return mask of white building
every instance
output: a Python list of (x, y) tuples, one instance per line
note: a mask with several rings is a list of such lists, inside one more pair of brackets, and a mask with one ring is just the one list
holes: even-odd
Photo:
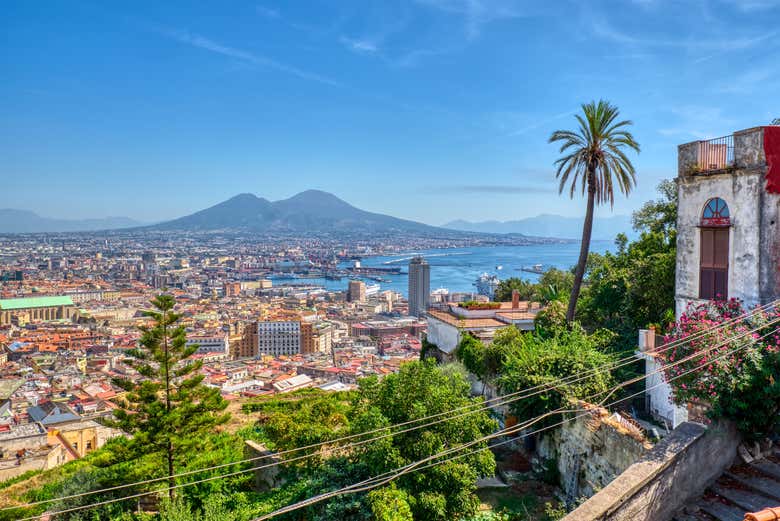
[(534, 327), (534, 320), (540, 309), (537, 303), (525, 302), (516, 298), (511, 302), (495, 303), (495, 309), (469, 309), (456, 304), (449, 304), (429, 309), (427, 313), (427, 342), (436, 345), (438, 350), (437, 357), (443, 360), (452, 360), (455, 351), (465, 332), (487, 343), (491, 342), (497, 331), (512, 325), (523, 331), (532, 331)]
[(200, 354), (213, 353), (217, 353), (229, 355), (229, 334), (220, 332), (219, 334), (211, 335), (198, 335), (188, 336), (186, 344), (188, 346), (196, 344), (198, 347), (196, 352)]
[[(678, 147), (678, 199), (676, 278), (675, 297), (676, 317), (680, 317), (689, 304), (720, 298), (739, 298), (746, 308), (780, 299), (780, 126), (765, 126), (743, 130), (722, 138), (683, 144)], [(649, 410), (658, 418), (675, 427), (687, 418), (687, 409), (671, 404), (671, 387), (655, 374), (647, 379)], [(652, 352), (661, 344), (651, 332), (641, 331), (638, 355), (646, 360), (646, 374), (655, 373), (663, 364)]]
[(290, 320), (288, 321), (261, 321), (257, 323), (257, 329), (258, 354), (274, 356), (298, 354), (301, 350), (301, 325), (299, 320)]
[[(716, 140), (701, 141), (680, 145), (678, 152), (678, 194), (679, 198), (676, 283), (676, 310), (678, 318), (689, 302), (714, 298), (718, 294), (725, 298), (740, 298), (747, 307), (772, 301), (780, 295), (780, 159), (780, 126), (750, 128)], [(770, 165), (773, 158), (778, 164)]]

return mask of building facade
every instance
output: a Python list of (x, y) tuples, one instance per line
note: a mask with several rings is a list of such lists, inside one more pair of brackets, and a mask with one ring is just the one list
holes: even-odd
[(409, 315), (420, 317), (424, 315), (428, 307), (430, 300), (430, 266), (424, 258), (418, 256), (413, 258), (409, 263), (408, 269), (409, 273), (408, 277), (408, 293)]
[(721, 297), (741, 299), (746, 307), (773, 301), (780, 296), (780, 158), (776, 158), (780, 147), (780, 126), (768, 126), (742, 130), (724, 138), (680, 145), (678, 151), (678, 191), (679, 203), (677, 228), (676, 313), (678, 318), (689, 303)]
[[(678, 175), (676, 179), (678, 192), (677, 245), (675, 296), (676, 315), (678, 320), (689, 305), (716, 299), (738, 298), (742, 301), (746, 309), (780, 299), (780, 126), (765, 126), (743, 130), (722, 138), (683, 144), (678, 147)], [(664, 344), (653, 330), (641, 330), (639, 334), (639, 356), (646, 361), (647, 408), (651, 414), (673, 428), (689, 418), (687, 408), (673, 403), (671, 388), (660, 373), (663, 363), (654, 352)]]
[(197, 345), (197, 353), (219, 353), (229, 355), (230, 353), (229, 336), (227, 332), (214, 335), (198, 335), (188, 336), (186, 346)]
[(51, 296), (49, 297), (39, 297), (4, 299), (0, 299), (0, 326), (10, 324), (14, 322), (30, 323), (58, 320), (70, 320), (78, 317), (78, 310), (70, 296)]
[(272, 356), (289, 355), (297, 354), (301, 352), (301, 322), (298, 320), (287, 320), (283, 321), (259, 321), (257, 324), (257, 337), (258, 347), (257, 351), (258, 355), (268, 355)]
[(358, 280), (350, 280), (348, 285), (347, 300), (350, 302), (365, 302), (367, 297), (366, 288), (365, 282)]

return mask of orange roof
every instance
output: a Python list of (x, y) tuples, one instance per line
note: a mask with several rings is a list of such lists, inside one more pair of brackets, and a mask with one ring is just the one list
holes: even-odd
[(447, 312), (436, 310), (429, 310), (428, 314), (441, 321), (454, 326), (467, 329), (485, 327), (506, 327), (508, 324), (492, 318), (461, 318)]

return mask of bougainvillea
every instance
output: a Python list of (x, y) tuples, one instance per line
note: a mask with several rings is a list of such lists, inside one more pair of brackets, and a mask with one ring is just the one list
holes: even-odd
[(731, 299), (690, 305), (665, 340), (666, 344), (674, 343), (672, 347), (661, 349), (659, 355), (664, 364), (665, 377), (672, 387), (673, 399), (678, 405), (693, 402), (710, 406), (708, 413), (712, 419), (724, 417), (735, 421), (739, 429), (750, 438), (759, 438), (767, 435), (776, 423), (776, 417), (780, 409), (780, 333), (778, 329), (780, 313), (776, 308), (756, 309), (747, 314), (739, 300)]

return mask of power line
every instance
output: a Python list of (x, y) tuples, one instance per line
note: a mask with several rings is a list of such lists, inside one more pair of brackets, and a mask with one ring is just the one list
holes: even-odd
[[(262, 469), (284, 463), (288, 463), (300, 459), (304, 459), (313, 455), (306, 455), (281, 462), (277, 462), (270, 464), (203, 479), (175, 485), (164, 490), (175, 489), (210, 481), (217, 479), (222, 479), (245, 473)], [(662, 368), (638, 378), (620, 384), (611, 390), (607, 397), (612, 394), (618, 389), (636, 382), (658, 373), (669, 367), (678, 365), (696, 357), (704, 355), (711, 351), (728, 343), (728, 341), (721, 344), (701, 351), (667, 365)], [(61, 511), (54, 512), (51, 514), (57, 514), (92, 508), (103, 505), (149, 495), (155, 493), (147, 491), (142, 493), (106, 500), (92, 504), (84, 505)], [(736, 338), (740, 338), (780, 321), (780, 317), (772, 321), (762, 325), (757, 328), (735, 336), (730, 339), (732, 341)], [(363, 444), (396, 434), (398, 433), (394, 433), (380, 437), (373, 438), (339, 448), (343, 449)], [(561, 411), (554, 411), (532, 420), (532, 424), (537, 422), (549, 415)], [(15, 509), (24, 508), (29, 505), (12, 507)], [(634, 394), (637, 395), (647, 391), (647, 389)], [(30, 519), (35, 519), (35, 516), (19, 521), (24, 521)], [(652, 388), (665, 384), (662, 382)], [(241, 462), (235, 462), (230, 465), (238, 464)], [(741, 347), (745, 347), (750, 344), (747, 343)], [(75, 495), (77, 497), (86, 494)], [(96, 493), (101, 491), (93, 491)]]
[[(425, 466), (419, 468), (420, 464), (452, 453), (493, 438), (517, 432), (525, 429), (529, 426), (552, 414), (562, 414), (569, 411), (556, 410), (538, 417), (520, 426), (513, 426), (456, 448), (450, 449), (375, 477), (341, 489), (316, 496), (256, 518), (251, 521), (264, 521), (285, 513), (300, 509), (336, 496), (365, 491), (381, 486), (403, 475), (448, 462), (454, 459), (479, 452), (488, 449), (483, 448), (440, 461), (432, 462)], [(519, 439), (551, 429), (591, 414), (590, 411), (571, 418), (565, 419), (553, 425), (541, 428), (513, 439)], [(696, 371), (703, 369), (703, 367), (695, 367), (665, 382), (661, 382), (650, 388), (654, 388)], [(716, 360), (730, 355), (747, 347), (751, 343), (746, 343), (716, 358)], [(647, 389), (615, 401), (606, 406), (611, 406), (639, 395), (648, 390)], [(778, 331), (778, 327), (774, 330), (762, 336), (764, 338)], [(611, 395), (617, 388), (616, 386), (607, 396)]]
[[(585, 379), (590, 374), (618, 368), (626, 363), (616, 365), (612, 363), (589, 370), (579, 375), (575, 375), (497, 397), (479, 404), (471, 404), (428, 416), (377, 429), (305, 446), (278, 452), (272, 455), (264, 455), (256, 457), (185, 472), (173, 476), (180, 477), (241, 464), (311, 448), (317, 447), (363, 436), (395, 427), (407, 425), (431, 418), (440, 417), (461, 410), (479, 407), (462, 414), (426, 424), (388, 433), (381, 436), (370, 438), (342, 446), (338, 450), (351, 448), (447, 421), (533, 396), (549, 390), (556, 390), (556, 383), (567, 385)], [(679, 341), (673, 341), (654, 351), (653, 354), (659, 354), (681, 344), (687, 343), (703, 335), (722, 328), (735, 321), (748, 318), (775, 304), (779, 300), (756, 308), (748, 312), (696, 333)], [(161, 477), (142, 481), (46, 500), (10, 507), (3, 507), (0, 511), (22, 508), (111, 491), (165, 480), (169, 477)], [(193, 482), (191, 484), (232, 476), (246, 472), (270, 467), (283, 463), (289, 463), (315, 456), (312, 453), (265, 465)], [(633, 355), (624, 359), (633, 364), (637, 359)], [(635, 383), (655, 373), (651, 373), (630, 382)], [(538, 390), (527, 395), (517, 396), (534, 389)]]

